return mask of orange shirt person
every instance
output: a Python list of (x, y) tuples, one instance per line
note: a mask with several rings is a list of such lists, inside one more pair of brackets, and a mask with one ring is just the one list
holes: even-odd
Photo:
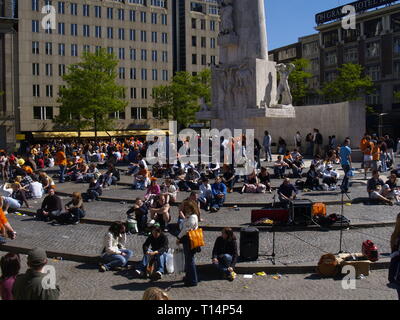
[(4, 243), (5, 241), (5, 237), (7, 234), (9, 238), (13, 240), (14, 239), (16, 238), (16, 233), (11, 226), (6, 217), (2, 208), (2, 198), (0, 198), (1, 202), (0, 209), (0, 243)]
[(65, 154), (63, 150), (61, 149), (59, 149), (55, 156), (55, 164), (59, 166), (60, 167), (59, 176), (59, 183), (64, 183), (65, 179), (64, 175), (65, 175), (66, 168), (67, 164), (67, 159)]

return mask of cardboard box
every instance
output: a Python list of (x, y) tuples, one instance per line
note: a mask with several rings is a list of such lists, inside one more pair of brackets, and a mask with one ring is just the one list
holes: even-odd
[[(359, 277), (361, 274), (365, 276), (368, 276), (370, 272), (370, 267), (371, 261), (366, 258), (362, 253), (358, 253), (354, 254), (339, 254), (338, 257), (338, 262), (341, 268), (342, 268), (347, 265), (350, 265), (354, 267), (356, 272), (356, 277)], [(347, 261), (345, 260), (352, 256), (353, 256), (358, 260), (351, 260)]]

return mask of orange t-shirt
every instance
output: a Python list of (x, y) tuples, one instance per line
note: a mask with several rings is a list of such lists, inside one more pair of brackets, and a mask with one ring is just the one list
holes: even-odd
[(373, 160), (376, 161), (380, 160), (380, 153), (381, 153), (380, 149), (377, 145), (375, 146), (374, 147), (372, 152), (373, 158)]
[(364, 152), (365, 148), (367, 148), (369, 143), (367, 139), (363, 138), (365, 139), (362, 139), (360, 143), (360, 148), (362, 152), (363, 150)]
[(363, 150), (364, 155), (372, 155), (374, 147), (374, 143), (372, 142), (368, 142), (365, 144), (365, 148)]
[(60, 151), (56, 153), (55, 160), (55, 164), (58, 165), (62, 165), (66, 166), (67, 165), (67, 161), (65, 153), (61, 151)]
[(8, 223), (8, 221), (5, 215), (3, 210), (2, 209), (1, 207), (0, 210), (0, 229), (4, 227), (3, 226), (7, 223)]

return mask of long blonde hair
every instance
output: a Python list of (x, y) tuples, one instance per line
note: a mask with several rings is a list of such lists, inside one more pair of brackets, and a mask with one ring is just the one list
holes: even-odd
[(396, 220), (396, 223), (394, 231), (391, 237), (391, 246), (392, 252), (399, 250), (400, 250), (399, 246), (400, 238), (400, 213), (399, 213)]

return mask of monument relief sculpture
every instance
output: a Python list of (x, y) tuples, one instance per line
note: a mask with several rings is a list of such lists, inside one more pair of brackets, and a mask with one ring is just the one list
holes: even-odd
[(219, 0), (220, 10), (220, 19), (221, 17), (220, 32), (222, 34), (228, 34), (234, 32), (233, 11), (233, 6), (231, 1), (229, 0)]
[(281, 98), (281, 105), (292, 105), (292, 101), (293, 101), (289, 84), (288, 80), (291, 73), (295, 68), (295, 65), (291, 64), (287, 64), (287, 65), (281, 63), (281, 64), (276, 65), (276, 68), (279, 73), (280, 77), (280, 79), (279, 84), (277, 90), (277, 103)]

